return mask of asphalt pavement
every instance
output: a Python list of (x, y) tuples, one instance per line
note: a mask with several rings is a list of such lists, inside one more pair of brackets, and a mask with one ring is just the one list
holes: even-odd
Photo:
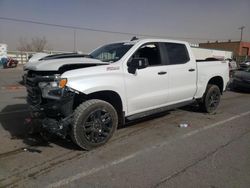
[[(45, 141), (42, 137), (36, 134), (30, 134), (31, 129), (26, 123), (29, 119), (29, 110), (25, 101), (26, 93), (25, 88), (20, 84), (22, 73), (22, 66), (15, 69), (0, 70), (0, 187), (120, 187), (198, 187), (219, 188), (250, 187), (250, 93), (229, 91), (225, 92), (218, 110), (216, 114), (211, 115), (199, 112), (197, 106), (193, 105), (170, 111), (129, 123), (123, 128), (118, 129), (112, 139), (104, 146), (88, 152), (80, 149), (69, 140), (63, 140), (59, 138), (53, 138), (49, 141)], [(185, 123), (189, 126), (185, 128), (178, 127), (181, 123)]]

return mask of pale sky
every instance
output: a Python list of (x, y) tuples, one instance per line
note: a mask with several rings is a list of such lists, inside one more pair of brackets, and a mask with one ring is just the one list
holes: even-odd
[[(243, 41), (250, 41), (250, 0), (149, 0), (67, 0), (0, 0), (0, 17), (20, 19), (55, 24), (120, 32), (145, 34), (167, 38), (185, 40), (194, 43), (219, 40), (219, 41), (236, 40), (240, 40), (240, 32), (239, 27), (244, 26)], [(54, 50), (72, 51), (74, 47), (74, 30), (28, 23), (22, 23), (4, 20), (0, 19), (0, 43), (7, 43), (9, 50), (15, 50), (19, 43), (21, 37), (29, 40), (33, 37), (46, 37), (50, 48)], [(123, 40), (129, 40), (134, 35), (128, 35), (99, 32), (76, 30), (76, 46), (79, 51), (88, 52), (92, 49), (105, 43)]]

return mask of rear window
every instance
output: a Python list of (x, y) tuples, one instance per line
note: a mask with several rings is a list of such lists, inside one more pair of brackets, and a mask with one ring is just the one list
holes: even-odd
[(182, 64), (187, 63), (190, 59), (186, 46), (184, 44), (172, 43), (165, 43), (165, 47), (168, 55), (169, 63), (170, 64)]

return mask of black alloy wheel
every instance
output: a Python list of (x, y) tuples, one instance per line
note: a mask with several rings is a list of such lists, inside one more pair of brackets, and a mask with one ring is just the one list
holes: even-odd
[(220, 92), (216, 91), (218, 90), (213, 90), (210, 95), (208, 101), (208, 108), (210, 108), (210, 111), (214, 111), (217, 107), (219, 105), (220, 99)]
[(74, 142), (83, 149), (88, 150), (98, 147), (106, 143), (112, 136), (117, 128), (118, 122), (118, 117), (117, 112), (113, 106), (108, 102), (96, 99), (92, 99), (84, 102), (75, 109), (72, 127), (71, 133), (71, 137)]
[(204, 94), (202, 99), (199, 102), (200, 107), (203, 112), (212, 113), (214, 113), (217, 109), (219, 105), (221, 97), (221, 92), (218, 86), (216, 85), (209, 84), (207, 87), (205, 94)]
[(108, 137), (108, 136), (112, 130), (112, 119), (110, 114), (107, 110), (103, 109), (98, 109), (94, 111), (87, 117), (87, 119), (85, 123), (83, 123), (84, 129), (84, 133), (86, 137), (87, 140), (92, 143), (101, 143), (107, 139)]

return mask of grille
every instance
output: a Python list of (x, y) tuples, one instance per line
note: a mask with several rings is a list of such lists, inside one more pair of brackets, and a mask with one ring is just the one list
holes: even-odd
[(28, 95), (27, 98), (27, 100), (28, 104), (33, 105), (33, 106), (38, 105), (44, 102), (43, 100), (41, 91), (38, 85), (39, 82), (49, 82), (54, 80), (55, 78), (54, 74), (58, 74), (58, 72), (54, 71), (34, 71), (30, 70), (26, 75), (25, 77), (26, 77), (25, 81)]
[(27, 100), (28, 104), (33, 105), (37, 105), (41, 103), (41, 92), (39, 87), (38, 86), (38, 82), (37, 82), (35, 77), (27, 77), (26, 80), (26, 85), (28, 96), (27, 95)]

